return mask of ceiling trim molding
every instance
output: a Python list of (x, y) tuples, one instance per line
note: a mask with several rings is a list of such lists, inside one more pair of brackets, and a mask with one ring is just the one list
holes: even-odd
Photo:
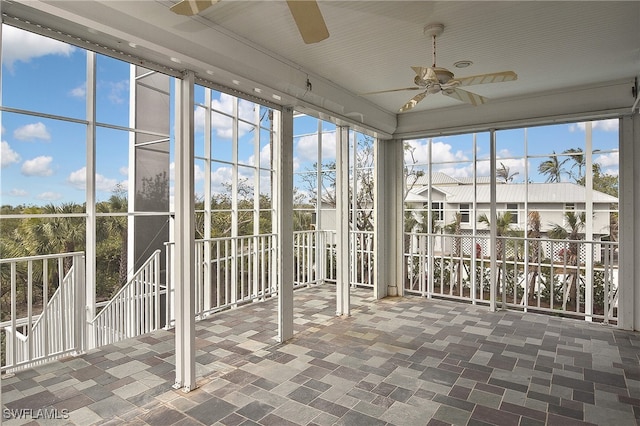
[(576, 87), (560, 92), (552, 91), (532, 96), (510, 98), (489, 103), (476, 107), (466, 106), (412, 113), (398, 115), (398, 126), (393, 136), (397, 139), (410, 139), (512, 128), (621, 117), (630, 114), (633, 98), (631, 94), (633, 78), (596, 85)]

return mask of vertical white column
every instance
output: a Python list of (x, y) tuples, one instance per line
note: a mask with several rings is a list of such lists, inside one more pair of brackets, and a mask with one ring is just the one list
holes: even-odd
[[(427, 181), (428, 193), (427, 202), (428, 206), (427, 215), (427, 234), (428, 232), (427, 241), (427, 281), (426, 285), (427, 289), (427, 297), (431, 299), (434, 289), (434, 261), (436, 240), (433, 235), (435, 231), (433, 225), (433, 213), (432, 209), (433, 205), (433, 160), (432, 153), (433, 141), (430, 137), (428, 141), (428, 156), (427, 160), (428, 168)], [(440, 218), (441, 221), (444, 218)]]
[[(127, 221), (127, 279), (130, 279), (135, 269), (136, 260), (135, 239), (135, 218), (133, 213), (136, 211), (136, 192), (137, 188), (136, 151), (136, 136), (135, 132), (129, 132), (128, 173), (128, 187), (127, 208), (128, 212)], [(129, 124), (131, 128), (137, 128), (136, 116), (137, 106), (136, 108), (137, 98), (137, 83), (136, 66), (131, 64), (129, 67), (130, 74), (129, 83)]]
[(323, 150), (323, 120), (317, 118), (317, 138), (316, 169), (316, 186), (317, 190), (315, 210), (316, 217), (315, 224), (315, 278), (318, 283), (325, 284), (326, 272), (326, 245), (324, 224), (322, 219), (323, 211), (322, 201), (323, 177), (322, 148)]
[(211, 177), (212, 139), (211, 118), (212, 114), (211, 107), (212, 90), (206, 87), (205, 92), (205, 99), (204, 138), (204, 155), (205, 159), (204, 163), (206, 168), (204, 171), (204, 235), (205, 242), (203, 255), (205, 260), (204, 270), (203, 296), (204, 300), (203, 307), (205, 311), (211, 309), (212, 305), (212, 282), (211, 277), (212, 273), (211, 266), (211, 244), (209, 240), (211, 239), (211, 224), (212, 212), (211, 203), (212, 199), (211, 194), (212, 190)]
[(239, 261), (238, 256), (238, 242), (237, 238), (238, 234), (239, 200), (238, 196), (239, 192), (238, 159), (238, 105), (239, 99), (234, 97), (232, 116), (233, 123), (232, 128), (232, 174), (231, 207), (231, 274), (230, 272), (231, 293), (230, 301), (234, 305), (237, 301), (239, 291), (238, 282), (239, 281), (238, 270)]
[(86, 332), (86, 350), (94, 347), (92, 327), (89, 322), (95, 317), (96, 290), (96, 227), (96, 195), (95, 187), (96, 165), (96, 105), (95, 101), (96, 87), (96, 53), (87, 50), (86, 114), (87, 124), (86, 149), (86, 238), (85, 285), (85, 297), (87, 322), (86, 326), (79, 324)]
[(634, 114), (633, 116), (620, 118), (619, 131), (619, 146), (620, 150), (619, 161), (620, 178), (619, 195), (619, 250), (618, 307), (618, 326), (623, 329), (630, 330), (640, 330), (640, 291), (636, 288), (640, 283), (640, 234), (639, 217), (637, 213), (640, 209), (640, 184), (640, 168), (636, 166), (640, 161), (640, 151), (637, 147), (640, 143), (640, 114)]
[(393, 164), (386, 155), (386, 151), (387, 145), (392, 145), (395, 141), (386, 141), (376, 138), (374, 142), (374, 254), (374, 298), (379, 299), (386, 297), (389, 284), (390, 273), (393, 269), (390, 255), (390, 251), (387, 246), (387, 239), (393, 239), (390, 233), (388, 216), (393, 215), (393, 204), (387, 204), (391, 196), (387, 183), (388, 179), (392, 174), (389, 164)]
[(350, 264), (349, 199), (349, 127), (338, 127), (336, 137), (336, 214), (337, 250), (336, 313), (338, 315), (350, 315)]
[(276, 185), (275, 192), (276, 228), (278, 251), (278, 338), (281, 343), (293, 338), (293, 223), (291, 219), (293, 215), (293, 108), (286, 108), (278, 114), (273, 115), (280, 118), (274, 124), (278, 126), (276, 133), (276, 140), (275, 153), (275, 163)]
[(469, 213), (469, 219), (472, 225), (472, 234), (474, 237), (472, 240), (471, 257), (471, 263), (472, 265), (470, 269), (471, 275), (471, 294), (472, 304), (477, 304), (477, 299), (476, 297), (478, 288), (477, 285), (477, 270), (476, 266), (477, 256), (476, 246), (482, 241), (475, 238), (478, 234), (477, 229), (477, 183), (477, 133), (474, 133), (472, 141), (473, 151), (473, 198), (471, 206), (471, 210)]
[(490, 311), (496, 312), (497, 284), (497, 255), (497, 211), (496, 204), (497, 200), (496, 194), (497, 190), (496, 185), (496, 141), (495, 130), (491, 129), (490, 132), (490, 215), (490, 245), (491, 249), (490, 264)]
[[(592, 155), (593, 151), (592, 134), (592, 122), (585, 122), (585, 150), (584, 154), (585, 162), (585, 210), (586, 214), (585, 233), (585, 239), (590, 242), (593, 241), (593, 178)], [(586, 260), (585, 265), (585, 315), (585, 320), (592, 321), (593, 307), (593, 259), (594, 247), (592, 243), (587, 243), (585, 247)], [(574, 285), (579, 286), (579, 279)], [(579, 287), (576, 293), (579, 294)]]
[(194, 296), (195, 274), (194, 164), (194, 76), (193, 72), (185, 72), (182, 79), (176, 79), (175, 167), (175, 266), (175, 303), (176, 317), (175, 321), (176, 357), (176, 377), (174, 388), (188, 392), (196, 387), (195, 374), (195, 300)]

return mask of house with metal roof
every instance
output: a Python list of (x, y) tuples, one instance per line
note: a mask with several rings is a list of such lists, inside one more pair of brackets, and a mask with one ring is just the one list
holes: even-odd
[[(567, 211), (586, 212), (588, 202), (594, 214), (586, 222), (591, 224), (594, 241), (610, 235), (610, 216), (612, 211), (617, 209), (618, 198), (596, 190), (589, 191), (583, 186), (574, 183), (562, 182), (560, 183), (505, 183), (496, 185), (496, 201), (498, 214), (510, 211), (513, 230), (526, 230), (528, 212), (537, 211), (540, 216), (540, 231), (544, 234), (557, 225), (564, 225)], [(488, 231), (488, 227), (483, 223), (478, 223), (478, 218), (485, 214), (490, 217), (490, 177), (479, 177), (475, 180), (466, 178), (460, 179), (437, 172), (430, 176), (421, 176), (409, 191), (405, 201), (407, 207), (417, 215), (427, 211), (430, 204), (435, 226), (442, 227), (455, 221), (457, 212), (461, 214), (460, 228), (463, 233), (470, 232), (475, 229), (479, 232)]]

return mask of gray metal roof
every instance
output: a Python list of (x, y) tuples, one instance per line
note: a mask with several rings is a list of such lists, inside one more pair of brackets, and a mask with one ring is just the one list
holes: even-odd
[[(501, 203), (523, 203), (527, 201), (531, 203), (584, 203), (586, 199), (586, 190), (583, 186), (572, 183), (530, 183), (526, 189), (524, 183), (513, 183), (509, 184), (500, 184), (496, 186), (496, 202)], [(446, 186), (446, 202), (451, 203), (473, 203), (475, 189), (478, 203), (490, 203), (490, 186), (485, 184), (474, 185), (456, 185)], [(594, 190), (592, 197), (594, 203), (617, 203), (619, 198)], [(410, 190), (415, 201), (422, 197), (427, 198), (423, 187)], [(408, 196), (406, 201), (411, 202)], [(528, 190), (528, 201), (526, 199)], [(436, 190), (438, 185), (434, 185)]]

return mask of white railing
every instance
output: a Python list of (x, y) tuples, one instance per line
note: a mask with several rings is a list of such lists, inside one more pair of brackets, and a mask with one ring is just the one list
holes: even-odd
[(2, 352), (2, 370), (10, 372), (47, 362), (70, 354), (82, 352), (85, 348), (84, 336), (86, 320), (84, 285), (84, 254), (80, 252), (7, 259), (0, 260), (2, 271), (2, 287), (10, 286), (11, 299), (11, 316), (0, 324), (3, 339)]
[[(196, 258), (195, 283), (196, 316), (201, 319), (212, 313), (258, 300), (262, 300), (277, 294), (277, 239), (275, 233), (261, 235), (218, 238), (196, 241), (195, 254)], [(294, 288), (298, 288), (335, 280), (336, 263), (335, 252), (335, 231), (302, 231), (294, 233)], [(166, 299), (166, 310), (169, 314), (169, 326), (173, 325), (175, 319), (173, 305), (175, 286), (172, 268), (174, 257), (174, 243), (166, 243), (168, 295)]]
[(160, 262), (160, 250), (156, 250), (151, 256), (136, 272), (133, 276), (100, 311), (91, 322), (95, 347), (117, 342), (129, 338), (135, 337), (158, 329), (164, 326), (167, 320), (163, 308), (162, 298), (166, 296), (165, 287), (161, 285)]
[[(196, 240), (195, 253), (196, 260), (195, 273), (195, 283), (196, 317), (202, 318), (214, 312), (254, 300), (267, 297), (276, 292), (277, 251), (275, 234), (221, 238), (205, 240)], [(175, 318), (174, 307), (175, 278), (172, 267), (174, 259), (174, 243), (166, 243), (168, 294), (166, 301), (166, 310), (169, 316), (168, 326), (172, 326)]]
[(336, 276), (336, 252), (335, 231), (299, 231), (294, 233), (294, 286), (295, 288), (328, 282), (335, 282)]
[(405, 291), (412, 294), (466, 300), (476, 303), (488, 303), (491, 299), (491, 256), (495, 256), (496, 269), (496, 288), (495, 301), (505, 307), (522, 310), (552, 313), (606, 322), (617, 322), (618, 263), (617, 258), (617, 242), (573, 240), (555, 240), (543, 238), (497, 237), (495, 250), (491, 250), (489, 237), (484, 235), (464, 235), (407, 233), (405, 237)]
[(371, 231), (352, 231), (349, 233), (350, 241), (350, 281), (351, 286), (374, 288), (374, 233)]

